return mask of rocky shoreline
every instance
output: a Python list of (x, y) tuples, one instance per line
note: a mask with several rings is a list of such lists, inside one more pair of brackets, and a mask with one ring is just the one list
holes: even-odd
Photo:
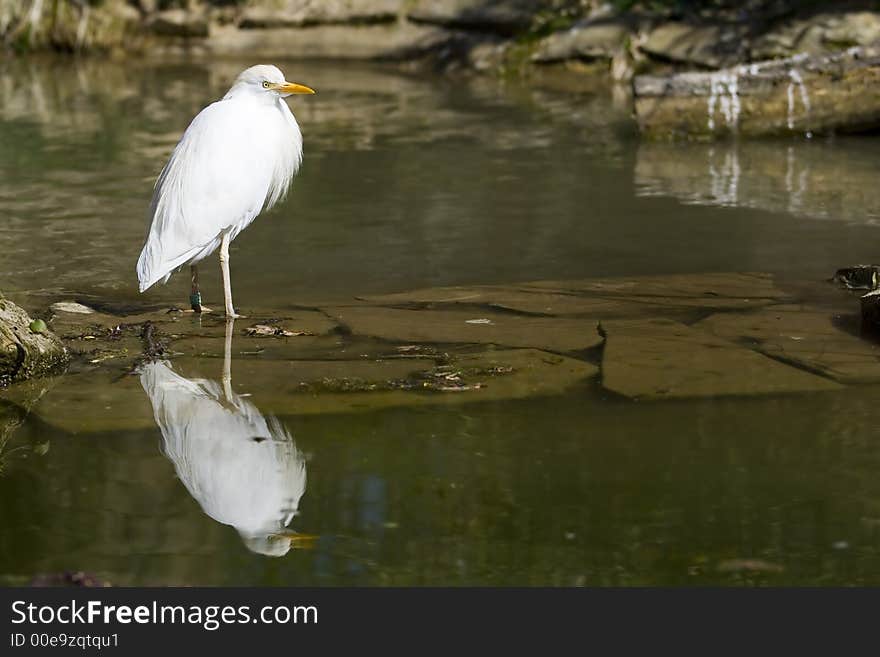
[(45, 48), (75, 52), (111, 52), (227, 56), (244, 54), (271, 59), (325, 58), (430, 62), (444, 68), (462, 68), (480, 71), (537, 71), (546, 66), (596, 64), (590, 70), (608, 73), (613, 80), (625, 81), (640, 73), (689, 69), (712, 70), (769, 59), (839, 51), (855, 46), (870, 46), (880, 40), (880, 13), (871, 2), (804, 3), (777, 1), (713, 2), (711, 11), (699, 8), (709, 3), (676, 3), (600, 2), (596, 0), (255, 0), (22, 0), (0, 0), (0, 40), (8, 50), (22, 52)]
[[(880, 120), (872, 95), (863, 95), (878, 70), (860, 64), (857, 85), (833, 85), (836, 62), (855, 52), (862, 62), (880, 52), (880, 12), (872, 1), (796, 2), (785, 0), (642, 2), (625, 0), (347, 0), (12, 0), (0, 0), (0, 43), (9, 53), (41, 50), (215, 60), (234, 57), (268, 61), (337, 60), (386, 61), (416, 69), (524, 76), (575, 92), (609, 83), (634, 96), (634, 107), (642, 133), (653, 138), (711, 139), (733, 135), (808, 134), (826, 131), (876, 129)], [(812, 108), (811, 120), (792, 120), (793, 106), (801, 102), (803, 115), (810, 97), (832, 99), (825, 108)], [(712, 120), (712, 108), (722, 112), (725, 120)], [(841, 97), (835, 89), (851, 89), (850, 97)], [(743, 94), (755, 102), (740, 102)], [(803, 75), (819, 69), (820, 76)]]

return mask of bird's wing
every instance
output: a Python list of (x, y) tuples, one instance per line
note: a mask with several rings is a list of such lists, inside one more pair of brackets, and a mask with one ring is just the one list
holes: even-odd
[(234, 100), (222, 100), (209, 105), (197, 115), (187, 129), (157, 181), (151, 205), (149, 234), (137, 266), (141, 292), (189, 261), (204, 258), (218, 247), (222, 231), (251, 221), (260, 211), (267, 198), (277, 168), (279, 135), (287, 128), (284, 116), (273, 107)]

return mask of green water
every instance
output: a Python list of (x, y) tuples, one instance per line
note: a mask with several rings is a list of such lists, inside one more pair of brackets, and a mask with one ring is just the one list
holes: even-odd
[[(310, 537), (311, 546), (274, 559), (249, 548), (235, 529), (211, 517), (179, 477), (148, 396), (130, 376), (66, 409), (77, 418), (53, 416), (50, 389), (3, 446), (0, 482), (0, 577), (4, 583), (27, 582), (34, 574), (84, 570), (117, 584), (438, 584), (565, 585), (755, 583), (880, 584), (880, 417), (876, 386), (850, 387), (838, 393), (647, 403), (614, 398), (591, 380), (558, 397), (332, 415), (298, 415), (293, 406), (278, 417), (293, 439), (308, 478), (288, 529)], [(876, 260), (880, 212), (876, 138), (795, 140), (749, 145), (639, 145), (624, 103), (607, 94), (568, 94), (522, 83), (403, 75), (385, 68), (303, 64), (281, 66), (288, 76), (319, 91), (292, 104), (305, 136), (305, 166), (282, 208), (258, 220), (232, 246), (232, 265), (237, 304), (243, 312), (431, 286), (676, 272), (769, 271), (803, 298), (846, 313), (853, 302), (835, 297), (824, 281), (838, 266)], [(0, 290), (31, 309), (62, 299), (127, 308), (184, 305), (189, 289), (184, 276), (139, 297), (134, 273), (152, 182), (188, 121), (204, 104), (221, 95), (246, 61), (215, 65), (3, 60), (0, 74)], [(129, 428), (107, 430), (99, 426), (118, 389), (136, 395)], [(235, 391), (260, 411), (260, 396), (274, 381), (236, 377)], [(219, 302), (219, 275), (206, 265), (202, 283), (206, 305)], [(206, 358), (201, 375), (220, 384), (221, 362)], [(731, 559), (765, 563), (773, 567), (730, 568)]]

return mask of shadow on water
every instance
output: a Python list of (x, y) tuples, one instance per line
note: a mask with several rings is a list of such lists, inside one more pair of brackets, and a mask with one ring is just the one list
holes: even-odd
[(307, 478), (305, 459), (286, 427), (274, 416), (265, 416), (248, 400), (232, 391), (231, 350), (234, 319), (226, 324), (223, 382), (201, 379), (187, 379), (174, 372), (169, 361), (146, 363), (141, 369), (140, 380), (153, 408), (155, 419), (163, 437), (163, 452), (174, 465), (178, 477), (206, 514), (218, 522), (235, 528), (250, 551), (269, 556), (282, 556), (295, 546), (307, 546), (310, 538), (287, 529), (298, 512), (299, 501), (305, 491)]

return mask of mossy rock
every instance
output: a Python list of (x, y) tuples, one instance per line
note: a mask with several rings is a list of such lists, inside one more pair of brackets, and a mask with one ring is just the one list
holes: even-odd
[(653, 139), (684, 139), (711, 140), (736, 136), (757, 136), (819, 134), (868, 131), (880, 127), (880, 55), (876, 49), (855, 48), (842, 52), (818, 55), (800, 54), (784, 60), (767, 60), (711, 72), (688, 72), (665, 77), (649, 75), (637, 76), (633, 82), (636, 118), (643, 136)]
[(62, 369), (68, 363), (68, 353), (58, 338), (48, 330), (42, 320), (34, 320), (21, 308), (9, 300), (0, 298), (0, 385), (46, 375)]

